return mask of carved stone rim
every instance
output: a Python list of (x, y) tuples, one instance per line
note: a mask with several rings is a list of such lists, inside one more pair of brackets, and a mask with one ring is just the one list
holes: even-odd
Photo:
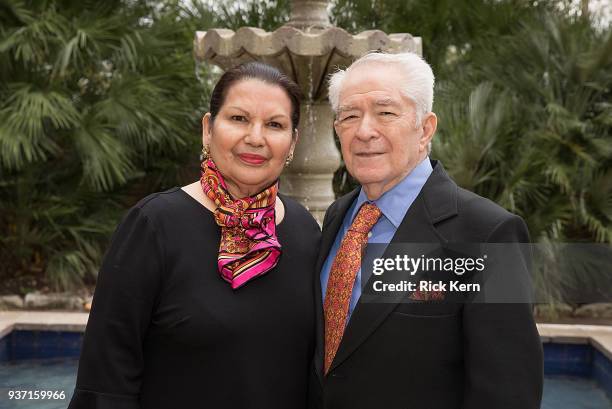
[(339, 53), (348, 56), (358, 56), (369, 50), (402, 51), (408, 49), (421, 54), (422, 42), (420, 37), (415, 37), (407, 33), (387, 34), (380, 30), (369, 30), (353, 35), (341, 28), (333, 27), (321, 30), (305, 31), (286, 25), (270, 33), (260, 28), (248, 27), (242, 27), (236, 31), (221, 28), (195, 32), (194, 47), (195, 58), (201, 61), (207, 59), (211, 54), (226, 57), (231, 57), (244, 52), (259, 56), (274, 56), (286, 50), (295, 55), (308, 57), (323, 56), (334, 50)]

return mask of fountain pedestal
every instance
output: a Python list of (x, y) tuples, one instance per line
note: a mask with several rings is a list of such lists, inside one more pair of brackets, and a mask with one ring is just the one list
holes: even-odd
[(292, 15), (288, 23), (271, 33), (257, 28), (243, 27), (236, 31), (224, 29), (212, 29), (206, 32), (196, 31), (194, 46), (195, 59), (205, 61), (226, 69), (247, 61), (260, 61), (276, 67), (293, 79), (301, 88), (304, 96), (299, 127), (299, 139), (292, 164), (285, 170), (281, 179), (281, 192), (293, 197), (305, 206), (321, 224), (327, 206), (335, 199), (332, 184), (333, 174), (340, 164), (340, 156), (335, 144), (333, 134), (333, 113), (327, 101), (327, 77), (339, 67), (343, 68), (368, 51), (375, 50), (393, 53), (410, 51), (422, 54), (421, 39), (407, 34), (387, 34), (378, 30), (371, 30), (352, 35), (340, 28), (330, 26), (327, 11), (328, 1), (316, 0), (293, 0), (292, 5)]

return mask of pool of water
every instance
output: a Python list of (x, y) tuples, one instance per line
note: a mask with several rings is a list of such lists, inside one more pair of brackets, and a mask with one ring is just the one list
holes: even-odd
[[(0, 339), (0, 409), (66, 409), (74, 390), (79, 357), (83, 333), (53, 331), (27, 331), (17, 330)], [(599, 351), (587, 344), (560, 344), (544, 343), (545, 382), (542, 409), (612, 409), (612, 362)], [(30, 399), (10, 400), (9, 391), (39, 391), (63, 393), (64, 399), (38, 400)]]
[(608, 399), (607, 395), (604, 391), (594, 380), (576, 377), (560, 376), (545, 377), (543, 401), (541, 407), (543, 409), (608, 409), (612, 408), (612, 401)]
[[(6, 362), (0, 364), (0, 389), (2, 393), (0, 400), (0, 409), (66, 409), (72, 394), (75, 383), (78, 360), (74, 358), (69, 359), (52, 359)], [(612, 403), (604, 392), (595, 381), (586, 378), (562, 376), (546, 376), (545, 381), (542, 409), (612, 409)], [(21, 390), (41, 390), (64, 391), (66, 397), (62, 400), (8, 400), (8, 390)]]
[[(72, 396), (75, 383), (78, 359), (74, 358), (65, 359), (52, 359), (15, 361), (0, 363), (0, 409), (66, 409)], [(65, 395), (64, 399), (30, 400), (31, 399), (9, 400), (9, 391), (20, 391), (45, 391), (58, 392), (57, 396), (63, 391)]]

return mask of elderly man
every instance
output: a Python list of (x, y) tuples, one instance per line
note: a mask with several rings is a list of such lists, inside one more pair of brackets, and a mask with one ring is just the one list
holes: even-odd
[(313, 406), (334, 409), (539, 409), (542, 390), (542, 350), (529, 303), (430, 303), (417, 301), (429, 298), (416, 297), (417, 302), (363, 302), (362, 284), (369, 279), (361, 275), (361, 248), (367, 243), (520, 243), (530, 241), (523, 220), (490, 201), (458, 187), (449, 177), (440, 162), (429, 159), (430, 142), (436, 130), (437, 119), (432, 110), (434, 76), (428, 64), (414, 53), (390, 54), (370, 53), (356, 61), (346, 70), (335, 73), (330, 80), (329, 97), (336, 116), (334, 126), (340, 140), (342, 153), (348, 171), (362, 186), (332, 204), (325, 215), (319, 264), (318, 337), (312, 385)]

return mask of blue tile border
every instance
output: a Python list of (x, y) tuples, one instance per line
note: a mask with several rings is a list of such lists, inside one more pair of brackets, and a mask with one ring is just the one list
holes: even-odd
[(5, 362), (15, 360), (37, 359), (60, 358), (79, 358), (80, 352), (83, 337), (83, 333), (75, 332), (51, 331), (47, 330), (34, 331), (24, 330), (14, 330), (0, 340), (0, 362)]
[(593, 371), (593, 377), (602, 388), (607, 394), (610, 399), (612, 399), (612, 362), (602, 353), (594, 348)]
[(545, 375), (567, 375), (583, 377), (590, 377), (592, 373), (593, 354), (594, 350), (593, 347), (587, 344), (569, 344), (543, 343), (544, 355), (544, 361)]
[(9, 341), (11, 337), (9, 332), (9, 334), (1, 338), (0, 339), (0, 363), (3, 362), (9, 361), (12, 354), (11, 353), (11, 348), (10, 350), (11, 345)]

